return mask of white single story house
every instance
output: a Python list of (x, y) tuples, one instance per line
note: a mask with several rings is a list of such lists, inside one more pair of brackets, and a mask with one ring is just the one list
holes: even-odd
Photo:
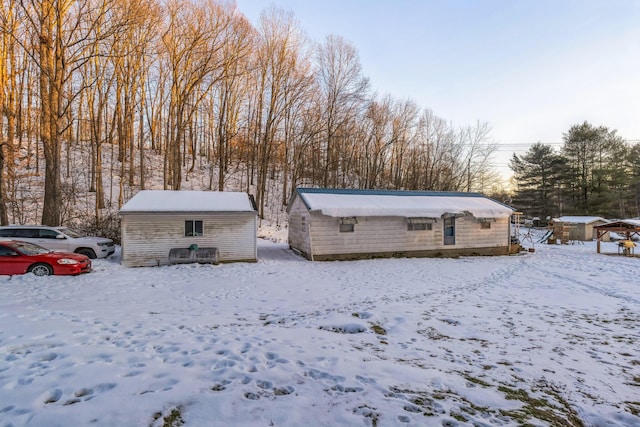
[(519, 250), (519, 245), (512, 244), (510, 221), (514, 209), (478, 193), (415, 191), (366, 190), (311, 188), (296, 188), (288, 206), (289, 220), (288, 234), (289, 246), (310, 260), (336, 260), (381, 257), (413, 257), (477, 255), (504, 255)]
[(562, 216), (553, 220), (557, 222), (565, 224), (569, 226), (569, 240), (584, 241), (591, 241), (597, 239), (597, 232), (593, 227), (600, 225), (607, 224), (609, 221), (601, 217), (595, 216)]
[(141, 190), (120, 208), (122, 253), (121, 264), (129, 267), (162, 265), (170, 263), (169, 255), (172, 249), (183, 248), (216, 248), (218, 262), (243, 261), (257, 261), (257, 212), (252, 198), (245, 192)]

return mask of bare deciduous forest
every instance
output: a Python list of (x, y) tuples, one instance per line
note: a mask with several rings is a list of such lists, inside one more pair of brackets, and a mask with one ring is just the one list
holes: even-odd
[(367, 188), (491, 191), (497, 175), (488, 161), (495, 148), (486, 122), (457, 127), (411, 100), (373, 93), (355, 47), (338, 35), (330, 35), (320, 42), (309, 41), (292, 14), (274, 8), (264, 11), (255, 28), (231, 1), (209, 1), (3, 0), (0, 16), (0, 91), (2, 148), (0, 194), (0, 222), (5, 223), (38, 222), (54, 225), (92, 217), (96, 223), (117, 213), (120, 206), (137, 191), (146, 188), (181, 189), (194, 180), (201, 189), (247, 191), (255, 195), (261, 217), (265, 217), (266, 202), (283, 207), (294, 185)]
[(231, 0), (135, 0), (2, 0), (0, 17), (0, 223), (40, 223), (52, 225), (81, 221), (95, 224), (117, 220), (118, 208), (140, 189), (194, 189), (247, 191), (255, 196), (261, 218), (279, 217), (293, 188), (298, 185), (327, 187), (478, 191), (507, 202), (531, 215), (592, 214), (620, 216), (639, 215), (638, 150), (607, 128), (576, 124), (564, 137), (565, 145), (559, 154), (539, 143), (526, 154), (512, 158), (513, 194), (508, 194), (490, 160), (496, 149), (488, 122), (457, 126), (413, 101), (375, 92), (362, 67), (356, 47), (337, 34), (318, 42), (309, 39), (292, 14), (276, 8), (265, 10), (254, 27)]

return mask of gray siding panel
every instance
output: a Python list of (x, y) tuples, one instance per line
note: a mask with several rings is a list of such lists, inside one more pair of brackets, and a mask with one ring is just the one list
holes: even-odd
[(310, 216), (304, 204), (299, 197), (296, 197), (289, 212), (288, 240), (290, 247), (298, 250), (306, 254), (311, 254), (311, 245), (309, 232)]
[[(126, 266), (147, 266), (167, 264), (170, 248), (187, 247), (194, 243), (200, 247), (218, 247), (220, 262), (239, 261), (255, 261), (257, 248), (256, 223), (256, 216), (252, 213), (239, 213), (193, 214), (164, 215), (158, 214), (132, 214), (122, 215), (121, 225), (122, 231), (122, 264)], [(204, 236), (190, 237), (184, 237), (184, 220), (203, 220)]]
[(416, 252), (428, 250), (507, 247), (509, 243), (509, 219), (505, 218), (491, 223), (491, 229), (482, 229), (481, 224), (473, 218), (457, 218), (456, 223), (456, 245), (444, 245), (443, 230), (443, 220), (438, 218), (432, 226), (432, 230), (411, 231), (407, 230), (407, 219), (402, 217), (358, 217), (354, 232), (340, 233), (339, 228), (340, 219), (325, 216), (318, 214), (312, 214), (310, 229), (314, 255), (362, 253)]

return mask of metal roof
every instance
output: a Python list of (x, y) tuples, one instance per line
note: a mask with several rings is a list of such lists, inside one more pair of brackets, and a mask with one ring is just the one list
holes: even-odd
[(356, 189), (306, 188), (297, 188), (293, 200), (298, 196), (309, 211), (320, 212), (325, 215), (334, 217), (347, 216), (425, 216), (434, 217), (452, 213), (465, 215), (470, 214), (477, 217), (507, 217), (513, 213), (514, 209), (504, 204), (489, 198), (479, 193), (426, 191), (378, 190)]

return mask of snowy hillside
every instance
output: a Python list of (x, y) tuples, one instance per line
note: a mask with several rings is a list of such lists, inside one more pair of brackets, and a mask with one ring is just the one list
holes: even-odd
[[(259, 262), (218, 265), (190, 265), (126, 269), (116, 259), (95, 261), (95, 272), (78, 277), (0, 277), (0, 426), (172, 426), (324, 426), (537, 425), (640, 426), (640, 299), (639, 258), (597, 255), (594, 245), (536, 246), (536, 252), (516, 256), (445, 259), (382, 259), (351, 262), (311, 263), (291, 253), (285, 244), (259, 241)], [(615, 243), (604, 243), (604, 250), (616, 253)]]

